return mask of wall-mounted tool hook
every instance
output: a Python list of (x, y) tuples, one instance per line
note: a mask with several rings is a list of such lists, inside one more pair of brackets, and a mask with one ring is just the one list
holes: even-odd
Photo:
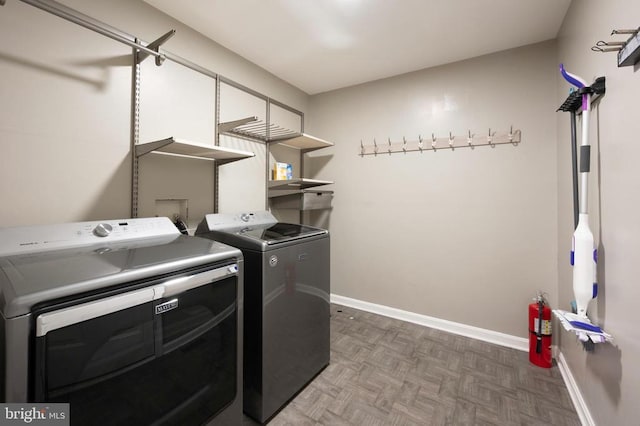
[(365, 148), (364, 148), (362, 140), (360, 140), (360, 150), (361, 154), (359, 155), (364, 156), (365, 150)]
[(616, 42), (607, 42), (601, 40), (596, 43), (596, 46), (601, 47), (617, 46), (622, 47), (627, 43), (625, 42), (618, 41)]
[(407, 151), (407, 142), (404, 136), (403, 137), (403, 144), (402, 148), (404, 153), (408, 152)]
[(603, 48), (599, 46), (592, 46), (591, 49), (592, 51), (597, 52), (605, 53), (608, 52), (619, 52), (621, 49), (621, 47), (613, 47)]
[(378, 148), (377, 143), (375, 137), (374, 140), (374, 155), (377, 155), (378, 151)]
[(448, 142), (449, 146), (452, 150), (454, 149), (454, 145), (453, 145), (455, 137), (453, 136), (451, 132), (449, 132), (449, 140)]
[(619, 51), (625, 46), (626, 42), (608, 42), (601, 40), (591, 47), (591, 51), (602, 52), (606, 52)]
[(491, 129), (489, 128), (487, 140), (488, 144), (493, 148), (496, 146), (493, 143), (493, 136), (491, 132)]
[(391, 154), (392, 152), (391, 147), (391, 143), (392, 145), (390, 138), (388, 138), (388, 153)]
[(473, 149), (474, 148), (473, 143), (473, 137), (470, 130), (468, 132), (468, 136), (467, 143), (468, 141), (468, 146)]
[(613, 31), (612, 29), (611, 35), (622, 34), (631, 35), (635, 35), (640, 30), (636, 29), (614, 29)]
[(423, 149), (423, 140), (420, 134), (418, 137), (418, 147), (421, 153), (422, 153)]
[(513, 127), (511, 124), (509, 134), (508, 133), (508, 138), (510, 143), (513, 143)]
[(437, 140), (434, 134), (432, 132), (432, 141), (431, 145), (433, 150), (435, 151), (437, 147)]

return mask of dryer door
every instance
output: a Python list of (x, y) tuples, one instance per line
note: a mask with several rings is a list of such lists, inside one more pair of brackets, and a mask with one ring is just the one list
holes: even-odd
[(163, 423), (182, 424), (201, 424), (232, 402), (237, 394), (237, 266), (231, 266), (181, 274), (149, 282), (147, 287), (58, 309), (52, 307), (46, 312), (36, 314), (34, 400), (40, 402), (70, 402), (71, 417), (75, 424), (111, 424), (115, 425)]

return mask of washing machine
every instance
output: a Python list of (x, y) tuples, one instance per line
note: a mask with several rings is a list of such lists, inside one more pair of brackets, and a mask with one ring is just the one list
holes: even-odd
[(234, 214), (210, 214), (201, 222), (196, 231), (197, 236), (209, 238), (238, 248), (242, 251), (245, 261), (244, 360), (244, 413), (261, 423), (265, 423), (270, 419), (330, 362), (330, 259), (330, 240), (328, 231), (310, 226), (278, 222), (272, 214), (266, 211)]
[(146, 218), (0, 229), (0, 397), (8, 403), (69, 403), (71, 425), (221, 424), (225, 425), (242, 424), (242, 336), (243, 258), (239, 250), (211, 240), (182, 235), (168, 218)]

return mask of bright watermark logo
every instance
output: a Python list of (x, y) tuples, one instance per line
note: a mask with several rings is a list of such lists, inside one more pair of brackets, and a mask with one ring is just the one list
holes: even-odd
[(6, 403), (0, 405), (0, 426), (11, 425), (44, 425), (69, 426), (70, 422), (69, 405), (65, 403), (47, 404), (32, 404)]

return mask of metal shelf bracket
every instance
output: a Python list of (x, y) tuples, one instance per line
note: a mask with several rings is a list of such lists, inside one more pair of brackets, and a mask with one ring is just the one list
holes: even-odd
[(228, 122), (220, 123), (218, 126), (218, 133), (225, 133), (230, 131), (240, 126), (246, 125), (246, 124), (258, 121), (257, 117), (254, 116)]
[[(154, 41), (148, 44), (146, 48), (154, 51), (159, 54), (155, 58), (155, 62), (156, 66), (161, 66), (166, 58), (167, 57), (159, 52), (159, 47), (165, 43), (168, 40), (175, 35), (176, 31), (172, 29), (162, 36)], [(146, 52), (140, 52), (138, 56), (138, 63), (140, 63), (146, 59), (150, 54)]]

